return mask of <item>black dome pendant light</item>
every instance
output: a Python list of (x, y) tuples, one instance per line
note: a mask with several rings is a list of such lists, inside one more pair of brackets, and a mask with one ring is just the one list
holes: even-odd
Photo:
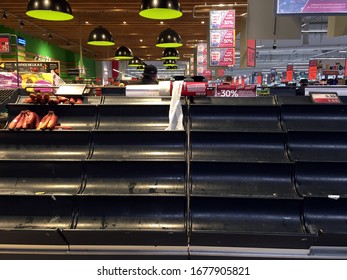
[(139, 14), (143, 17), (151, 19), (162, 20), (175, 19), (180, 17), (183, 15), (181, 7), (179, 0), (142, 0)]
[(176, 61), (177, 60), (169, 59), (168, 60), (164, 60), (163, 65), (166, 66), (177, 66)]
[(86, 42), (90, 45), (101, 46), (112, 46), (116, 43), (114, 43), (114, 39), (112, 33), (105, 28), (101, 26), (99, 26), (91, 31), (90, 35), (89, 33), (88, 42)]
[(73, 19), (72, 10), (70, 4), (65, 0), (30, 0), (28, 1), (26, 14), (29, 16), (37, 19), (55, 21), (64, 21)]
[(180, 58), (179, 52), (174, 48), (166, 48), (162, 53), (162, 57), (160, 58), (164, 60), (169, 59), (174, 59), (176, 60)]
[(127, 47), (123, 45), (119, 47), (115, 52), (114, 58), (117, 60), (129, 60), (133, 58), (133, 54), (131, 50)]
[(167, 28), (159, 34), (158, 38), (157, 36), (156, 45), (157, 47), (168, 48), (173, 48), (180, 47), (184, 44), (182, 44), (182, 40), (179, 34), (175, 31), (169, 28)]
[(135, 56), (129, 61), (128, 66), (132, 67), (136, 67), (141, 66), (145, 63), (137, 56)]

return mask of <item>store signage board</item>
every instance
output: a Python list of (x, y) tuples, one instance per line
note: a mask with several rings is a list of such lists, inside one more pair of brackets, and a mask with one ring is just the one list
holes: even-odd
[(86, 84), (65, 84), (67, 85), (62, 85), (60, 86), (55, 94), (56, 95), (74, 95), (78, 96), (83, 95), (84, 92), (86, 87)]
[(0, 52), (1, 54), (10, 53), (11, 51), (11, 39), (9, 35), (0, 35)]
[(235, 65), (235, 49), (233, 48), (211, 48), (210, 51), (210, 66), (223, 67), (231, 67)]
[(210, 29), (209, 33), (208, 56), (208, 67), (233, 67), (235, 64), (235, 47), (236, 43), (235, 30), (235, 10), (214, 10), (210, 12), (210, 21), (209, 25)]
[(216, 10), (214, 11), (210, 11), (210, 29), (235, 29), (235, 10)]
[(310, 97), (313, 103), (328, 104), (338, 104), (342, 103), (337, 93), (333, 92), (327, 93), (329, 92), (323, 93), (310, 92)]
[(255, 67), (256, 63), (256, 53), (255, 49), (247, 48), (247, 66), (250, 67)]
[(347, 0), (332, 0), (326, 1), (318, 0), (296, 1), (280, 0), (276, 0), (276, 14), (279, 15), (338, 15), (347, 14)]
[(207, 43), (198, 43), (197, 46), (197, 66), (196, 64), (197, 70), (197, 75), (204, 75), (204, 72), (207, 68)]
[[(19, 62), (18, 65), (19, 72), (38, 73), (50, 73), (51, 71), (52, 70), (59, 69), (60, 63), (59, 61), (51, 61), (49, 62)], [(1, 68), (1, 71), (8, 72), (13, 72), (17, 70), (17, 63), (13, 61), (6, 61)]]
[(255, 97), (257, 92), (257, 86), (253, 84), (249, 84), (251, 85), (218, 85), (217, 88), (215, 96), (218, 97)]
[(247, 40), (247, 52), (246, 57), (247, 61), (247, 67), (255, 67), (256, 65), (256, 40)]
[(235, 31), (234, 29), (230, 29), (226, 30), (222, 29), (224, 30), (211, 30), (210, 33), (210, 47), (229, 48), (234, 48), (235, 46)]

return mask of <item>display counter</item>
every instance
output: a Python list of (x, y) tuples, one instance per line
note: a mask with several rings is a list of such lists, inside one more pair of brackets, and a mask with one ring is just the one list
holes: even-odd
[[(8, 104), (9, 121), (0, 132), (0, 245), (0, 258), (36, 257), (65, 258), (147, 258), (151, 259), (176, 258), (184, 259), (213, 258), (278, 258), (347, 259), (347, 253), (347, 187), (347, 149), (346, 104), (312, 104), (305, 95), (294, 101), (292, 97), (280, 97), (275, 96), (246, 98), (188, 97), (182, 98), (184, 130), (167, 130), (170, 99), (165, 97), (137, 98), (111, 96), (85, 97), (82, 104), (37, 105), (23, 103), (24, 97), (20, 96), (15, 102)], [(35, 111), (40, 117), (53, 110), (58, 117), (58, 127), (52, 130), (18, 129), (9, 130), (8, 125), (20, 111)]]

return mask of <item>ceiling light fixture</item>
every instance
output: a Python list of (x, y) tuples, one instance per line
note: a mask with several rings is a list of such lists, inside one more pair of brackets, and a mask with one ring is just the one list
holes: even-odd
[(177, 70), (178, 68), (178, 66), (176, 65), (174, 66), (167, 66), (166, 69), (169, 70)]
[(156, 45), (157, 47), (168, 48), (173, 48), (180, 47), (184, 44), (182, 44), (182, 40), (179, 34), (175, 31), (169, 28), (167, 28), (159, 34), (158, 38), (157, 36)]
[(141, 66), (144, 64), (142, 60), (139, 57), (135, 56), (129, 61), (128, 66), (132, 67), (136, 67)]
[(72, 10), (70, 4), (65, 0), (30, 0), (28, 1), (26, 14), (29, 16), (37, 19), (53, 21), (64, 21), (73, 19)]
[(88, 42), (86, 42), (90, 45), (101, 46), (112, 46), (116, 43), (114, 43), (114, 39), (112, 33), (105, 28), (101, 26), (99, 26), (91, 31), (90, 35), (89, 33)]
[(179, 52), (174, 48), (166, 48), (162, 53), (162, 58), (160, 59), (172, 59), (176, 60), (180, 58)]
[(163, 65), (166, 66), (177, 66), (176, 61), (172, 59), (166, 59), (168, 60), (164, 60)]
[(51, 40), (53, 38), (51, 34), (48, 35), (49, 40)]
[(114, 57), (117, 60), (129, 60), (133, 58), (133, 54), (131, 50), (127, 47), (123, 45), (116, 50)]
[(20, 28), (24, 28), (25, 25), (23, 21), (21, 20), (19, 24), (20, 26)]
[(8, 17), (5, 11), (4, 10), (2, 18), (3, 20), (7, 20), (8, 18)]
[(159, 20), (160, 19), (175, 19), (180, 17), (183, 15), (181, 7), (179, 0), (142, 0), (139, 15), (146, 18)]

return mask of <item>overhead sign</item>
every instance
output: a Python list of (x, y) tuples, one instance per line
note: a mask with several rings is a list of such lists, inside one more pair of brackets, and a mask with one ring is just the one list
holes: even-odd
[(235, 10), (215, 10), (210, 12), (210, 23), (209, 52), (208, 51), (209, 58), (209, 67), (233, 67), (235, 64)]
[(347, 0), (306, 0), (296, 1), (280, 0), (276, 0), (276, 15), (301, 14), (347, 14)]
[(8, 35), (0, 35), (0, 53), (9, 53), (11, 52), (10, 41), (11, 43), (10, 39), (10, 36)]
[(216, 10), (214, 11), (210, 11), (210, 29), (235, 29), (235, 10)]
[(210, 51), (210, 66), (223, 67), (231, 67), (235, 65), (235, 49), (233, 48), (211, 48)]

